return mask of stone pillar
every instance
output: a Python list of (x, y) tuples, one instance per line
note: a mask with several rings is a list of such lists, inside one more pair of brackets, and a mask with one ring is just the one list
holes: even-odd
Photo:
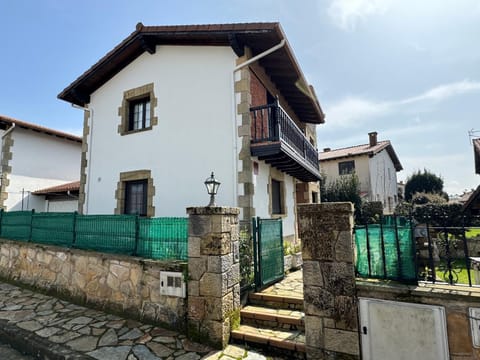
[(219, 348), (225, 348), (229, 341), (231, 327), (240, 321), (240, 278), (239, 255), (239, 237), (238, 218), (240, 210), (236, 208), (224, 207), (196, 207), (186, 209), (189, 216), (188, 261), (188, 311), (187, 315), (188, 333), (190, 338), (208, 343)]
[(355, 286), (353, 229), (353, 205), (349, 203), (323, 203), (298, 205), (299, 235), (302, 241), (304, 296), (306, 346), (307, 359), (360, 359), (357, 305)]

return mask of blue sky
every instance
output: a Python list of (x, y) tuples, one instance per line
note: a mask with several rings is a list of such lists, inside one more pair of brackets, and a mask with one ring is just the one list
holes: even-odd
[(0, 0), (0, 114), (79, 134), (83, 118), (81, 111), (56, 98), (57, 94), (134, 30), (137, 21), (149, 25), (273, 21), (280, 21), (308, 81), (314, 86), (326, 116), (326, 124), (317, 128), (319, 148), (335, 148), (367, 143), (367, 132), (377, 131), (380, 140), (390, 139), (404, 168), (397, 176), (403, 181), (416, 170), (426, 168), (443, 177), (446, 191), (451, 194), (475, 187), (480, 183), (480, 177), (474, 174), (473, 152), (468, 133), (471, 129), (480, 130), (480, 4), (477, 0), (244, 0), (192, 1), (172, 0), (134, 1)]

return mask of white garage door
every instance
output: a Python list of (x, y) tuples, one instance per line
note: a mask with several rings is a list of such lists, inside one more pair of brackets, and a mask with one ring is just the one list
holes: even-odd
[(362, 354), (364, 360), (414, 360), (418, 359), (425, 360), (449, 360), (445, 313), (444, 307), (361, 298), (360, 303), (360, 327), (362, 343)]

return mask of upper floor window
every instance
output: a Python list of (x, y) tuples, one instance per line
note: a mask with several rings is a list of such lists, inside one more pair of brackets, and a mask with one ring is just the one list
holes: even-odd
[(121, 118), (121, 122), (118, 128), (118, 133), (124, 135), (150, 129), (157, 124), (158, 120), (154, 115), (154, 110), (157, 105), (157, 99), (154, 94), (154, 84), (150, 83), (139, 87), (124, 91), (122, 104), (118, 110)]
[(338, 163), (339, 173), (339, 175), (344, 175), (351, 174), (355, 172), (355, 163), (352, 159), (351, 161), (347, 161), (341, 162)]
[(151, 117), (150, 110), (151, 105), (150, 104), (150, 99), (151, 98), (147, 97), (136, 100), (129, 101), (129, 121), (128, 130), (130, 131), (142, 129), (149, 128), (151, 124), (150, 117)]

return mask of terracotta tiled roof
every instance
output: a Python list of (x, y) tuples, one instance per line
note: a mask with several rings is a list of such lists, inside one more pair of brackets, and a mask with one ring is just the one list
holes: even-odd
[(401, 171), (403, 168), (389, 140), (384, 141), (378, 141), (377, 145), (371, 146), (368, 144), (359, 145), (343, 148), (336, 149), (325, 151), (319, 153), (319, 160), (320, 162), (324, 161), (335, 160), (343, 158), (346, 158), (363, 155), (374, 155), (385, 149), (390, 156), (395, 167), (396, 171)]
[(258, 61), (265, 70), (301, 121), (312, 123), (324, 123), (324, 115), (312, 87), (308, 85), (293, 52), (279, 23), (274, 22), (270, 23), (257, 23), (219, 24), (164, 26), (145, 26), (141, 23), (137, 24), (136, 30), (102, 58), (58, 95), (60, 99), (79, 105), (84, 106), (90, 102), (90, 95), (114, 76), (125, 67), (146, 51), (152, 54), (156, 52), (156, 45), (185, 45), (230, 46), (237, 56), (242, 56), (245, 46), (250, 47), (253, 57), (285, 40), (285, 45), (276, 51)]
[(478, 174), (480, 174), (480, 138), (473, 140), (474, 149), (475, 165), (475, 172)]
[(73, 141), (81, 143), (82, 142), (82, 138), (71, 134), (52, 129), (27, 122), (9, 117), (4, 115), (0, 115), (0, 126), (3, 125), (2, 129), (5, 125), (10, 126), (14, 124), (19, 127), (24, 128), (54, 136), (67, 139)]
[(69, 191), (79, 191), (80, 186), (80, 182), (78, 181), (74, 181), (76, 182), (72, 182), (47, 188), (38, 190), (32, 193), (32, 194), (37, 195), (42, 195), (56, 193), (65, 193)]

